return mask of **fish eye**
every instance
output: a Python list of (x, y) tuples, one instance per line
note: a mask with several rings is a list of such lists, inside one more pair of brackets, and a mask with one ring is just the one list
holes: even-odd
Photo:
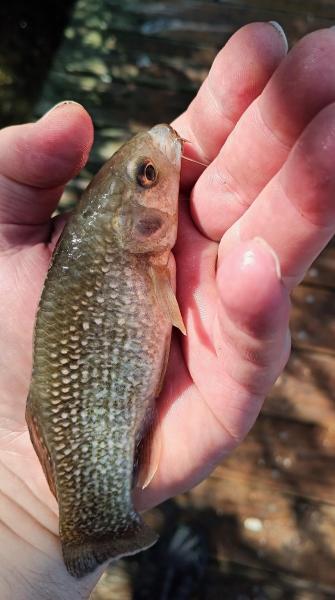
[(138, 169), (137, 174), (137, 180), (139, 184), (143, 187), (148, 188), (154, 185), (157, 179), (157, 173), (155, 168), (153, 164), (150, 160), (146, 160), (145, 162), (141, 163)]

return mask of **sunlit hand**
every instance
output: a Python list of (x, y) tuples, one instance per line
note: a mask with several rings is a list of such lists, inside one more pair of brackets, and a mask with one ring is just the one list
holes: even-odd
[[(335, 30), (326, 30), (306, 36), (285, 58), (286, 46), (279, 32), (270, 24), (250, 24), (235, 34), (217, 58), (208, 77), (190, 108), (173, 124), (180, 134), (193, 143), (185, 148), (188, 155), (209, 165), (205, 170), (184, 161), (179, 238), (176, 246), (178, 297), (188, 334), (186, 338), (175, 335), (164, 389), (159, 404), (161, 419), (162, 451), (160, 467), (149, 487), (135, 496), (138, 507), (143, 509), (197, 483), (243, 439), (255, 420), (266, 395), (287, 361), (290, 345), (288, 330), (289, 292), (335, 232), (335, 175), (333, 165), (335, 140)], [(57, 508), (30, 442), (24, 418), (25, 404), (30, 377), (33, 324), (39, 297), (58, 230), (50, 216), (58, 202), (64, 184), (84, 166), (93, 138), (91, 119), (78, 104), (62, 104), (35, 124), (7, 128), (0, 133), (0, 444), (0, 559), (1, 599), (24, 600), (28, 584), (33, 598), (86, 598), (97, 577), (96, 573), (79, 582), (72, 579), (63, 566), (57, 532)]]

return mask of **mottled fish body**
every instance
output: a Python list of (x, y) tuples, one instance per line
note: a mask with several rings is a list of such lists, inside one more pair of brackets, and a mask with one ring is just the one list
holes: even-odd
[(140, 447), (154, 420), (155, 400), (160, 390), (169, 352), (172, 322), (183, 329), (181, 317), (171, 286), (167, 262), (177, 234), (177, 210), (182, 141), (173, 129), (166, 125), (159, 125), (127, 142), (102, 168), (89, 185), (65, 228), (52, 260), (43, 291), (36, 321), (32, 380), (27, 405), (27, 420), (33, 444), (41, 462), (50, 486), (59, 503), (60, 534), (65, 564), (71, 574), (80, 577), (93, 570), (102, 562), (137, 552), (152, 545), (158, 537), (144, 522), (133, 506), (134, 467)]

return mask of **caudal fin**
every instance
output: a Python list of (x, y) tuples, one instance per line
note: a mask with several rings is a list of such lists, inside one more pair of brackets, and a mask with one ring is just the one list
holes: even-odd
[(63, 556), (66, 568), (71, 575), (75, 577), (80, 578), (95, 570), (97, 566), (108, 560), (115, 560), (125, 556), (134, 554), (150, 547), (157, 541), (159, 536), (141, 519), (140, 522), (136, 523), (121, 535), (112, 532), (103, 536), (88, 538), (81, 543), (62, 543)]

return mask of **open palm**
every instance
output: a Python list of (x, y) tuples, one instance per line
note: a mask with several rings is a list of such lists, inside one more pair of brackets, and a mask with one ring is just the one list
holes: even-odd
[[(333, 164), (335, 141), (335, 30), (326, 30), (306, 36), (286, 57), (285, 41), (271, 24), (250, 24), (235, 34), (217, 58), (206, 81), (188, 110), (172, 124), (181, 136), (193, 143), (185, 149), (190, 157), (208, 163), (206, 170), (191, 162), (183, 162), (179, 236), (175, 251), (177, 266), (177, 293), (188, 336), (174, 335), (165, 386), (158, 404), (161, 418), (162, 454), (159, 468), (149, 487), (136, 493), (136, 503), (142, 510), (198, 482), (243, 439), (255, 420), (267, 393), (286, 363), (291, 345), (288, 332), (289, 292), (335, 232), (335, 178)], [(8, 128), (0, 132), (0, 392), (0, 554), (4, 570), (11, 565), (10, 548), (20, 553), (19, 565), (25, 570), (32, 569), (45, 579), (59, 577), (64, 583), (64, 597), (84, 597), (95, 580), (96, 574), (79, 584), (71, 580), (62, 564), (57, 536), (57, 508), (29, 439), (24, 415), (31, 368), (33, 324), (44, 278), (61, 223), (50, 218), (66, 183), (84, 165), (93, 140), (92, 122), (82, 106), (65, 102), (36, 123)]]

